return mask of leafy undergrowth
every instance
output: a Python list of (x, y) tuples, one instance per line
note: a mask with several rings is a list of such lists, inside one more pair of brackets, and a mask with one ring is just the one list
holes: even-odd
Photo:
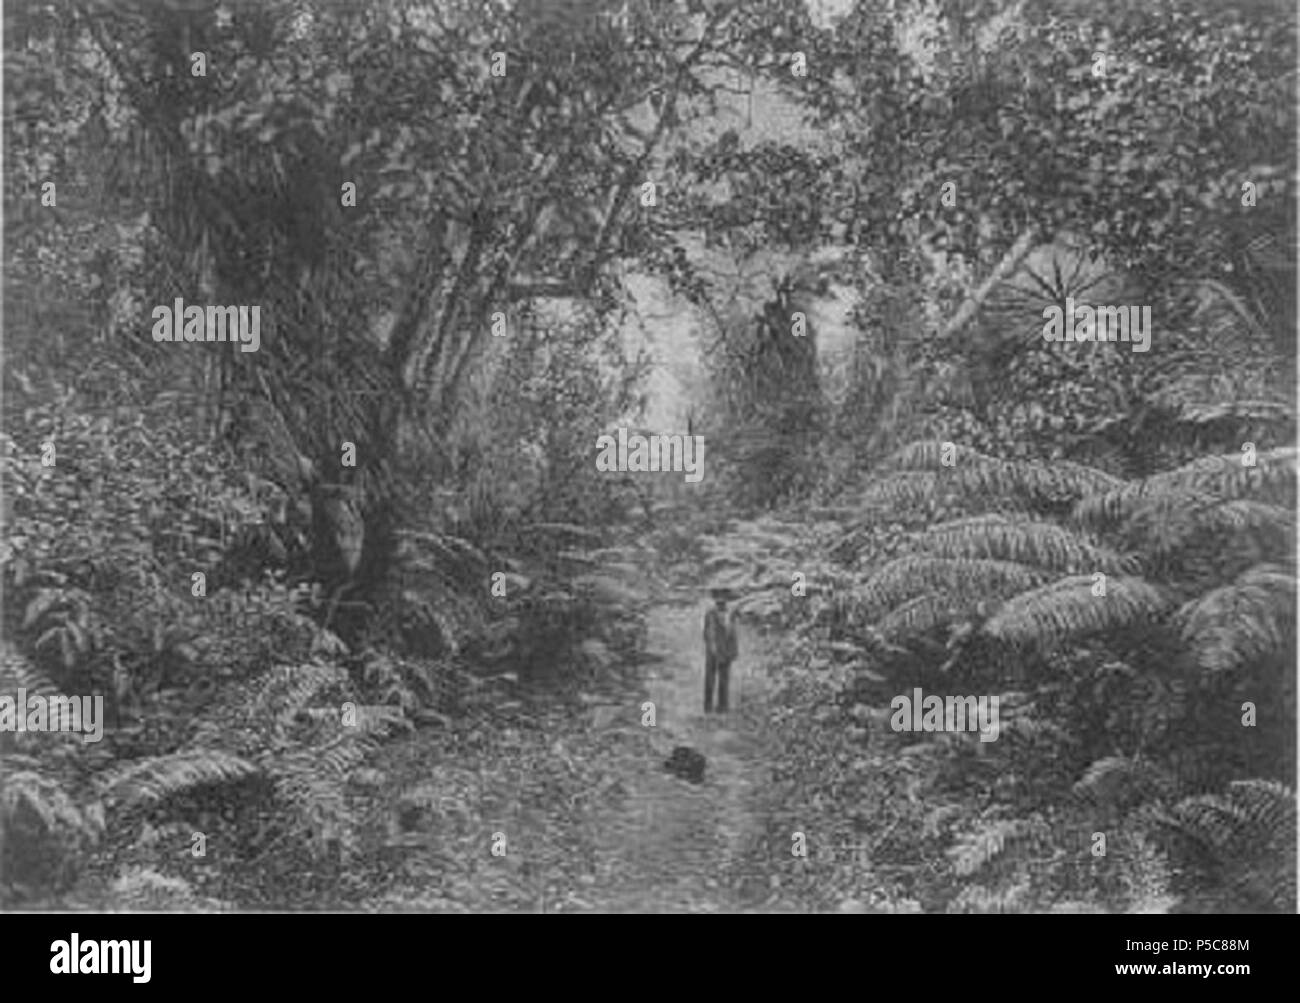
[[(826, 525), (765, 519), (720, 524), (716, 534), (678, 534), (680, 550), (651, 547), (630, 558), (647, 568), (639, 611), (645, 629), (625, 646), (599, 647), (602, 671), (572, 674), (566, 692), (552, 685), (387, 739), (348, 777), (343, 830), (305, 840), (276, 813), (271, 793), (255, 779), (221, 785), (219, 799), (192, 792), (190, 802), (118, 829), (97, 858), (96, 875), (63, 906), (102, 908), (264, 908), (463, 912), (925, 912), (1170, 911), (1180, 893), (1198, 909), (1208, 900), (1148, 834), (1159, 819), (1110, 820), (1110, 854), (1099, 861), (1086, 844), (1100, 822), (1088, 804), (1035, 798), (1033, 784), (1061, 790), (1069, 771), (1054, 732), (1034, 720), (1021, 692), (1006, 692), (1003, 747), (988, 748), (971, 734), (902, 735), (889, 728), (889, 699), (901, 683), (868, 633), (849, 644), (833, 634), (846, 572), (811, 556), (825, 551)], [(733, 669), (732, 711), (707, 718), (701, 713), (701, 622), (708, 585), (724, 583), (739, 592), (740, 656)], [(1246, 783), (1227, 800), (1204, 798), (1174, 810), (1213, 815), (1225, 841), (1259, 820), (1282, 832), (1288, 820), (1268, 814), (1280, 794)], [(666, 773), (662, 762), (680, 744), (702, 753), (708, 765), (699, 786)], [(899, 534), (889, 528), (867, 565), (889, 558)], [(1006, 758), (1056, 771), (1045, 778), (1006, 768)], [(188, 841), (197, 830), (208, 835), (207, 857), (193, 858)], [(1060, 716), (1044, 689), (1035, 714)], [(654, 728), (644, 718), (653, 703)]]
[[(829, 910), (854, 895), (886, 911), (901, 908), (853, 858), (829, 849), (835, 805), (808, 803), (802, 795), (817, 786), (790, 768), (788, 756), (802, 725), (769, 697), (784, 682), (801, 651), (764, 590), (754, 591), (759, 603), (741, 603), (741, 655), (733, 669), (733, 710), (723, 717), (702, 715), (699, 624), (705, 605), (704, 578), (760, 581), (775, 554), (796, 546), (787, 527), (765, 524), (731, 524), (717, 537), (696, 537), (692, 548), (704, 557), (705, 574), (681, 575), (673, 588), (654, 581), (644, 606), (645, 638), (639, 648), (606, 653), (616, 662), (582, 690), (560, 695), (554, 690), (388, 739), (352, 774), (344, 792), (347, 829), (322, 846), (278, 830), (273, 798), (255, 783), (223, 785), (216, 803), (197, 792), (192, 805), (169, 804), (165, 824), (142, 819), (122, 829), (97, 858), (97, 880), (83, 882), (72, 906), (103, 908), (262, 908), (464, 912), (713, 912)], [(664, 772), (663, 759), (679, 743), (699, 750), (709, 763), (699, 787)], [(207, 856), (194, 859), (187, 841), (191, 830), (207, 834)], [(799, 829), (808, 836), (808, 857), (794, 857), (789, 834)], [(655, 727), (644, 723), (646, 700), (655, 703)], [(879, 790), (863, 787), (861, 798), (879, 797)]]

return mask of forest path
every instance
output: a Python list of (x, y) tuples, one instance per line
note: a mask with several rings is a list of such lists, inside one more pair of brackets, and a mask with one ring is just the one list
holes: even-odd
[[(760, 651), (756, 632), (739, 625), (739, 655), (732, 667), (729, 713), (703, 714), (703, 619), (706, 603), (686, 596), (652, 606), (648, 615), (646, 698), (654, 704), (656, 726), (644, 727), (649, 745), (639, 768), (624, 775), (622, 785), (626, 793), (617, 811), (608, 812), (599, 822), (596, 852), (597, 885), (587, 905), (594, 912), (734, 912), (743, 908), (738, 894), (743, 880), (738, 867), (749, 840), (757, 836), (758, 819), (752, 808), (755, 792), (765, 771), (757, 738), (750, 730), (741, 708), (753, 709), (762, 702), (763, 680), (756, 668)], [(693, 784), (664, 771), (662, 763), (677, 745), (689, 746), (707, 757), (703, 783)]]
[[(643, 616), (645, 633), (634, 663), (598, 678), (572, 703), (555, 703), (516, 727), (463, 725), (454, 744), (414, 741), (393, 746), (378, 772), (395, 780), (393, 793), (376, 794), (380, 817), (377, 853), (386, 854), (382, 891), (365, 905), (379, 911), (520, 911), (550, 913), (693, 913), (770, 911), (795, 907), (779, 897), (790, 844), (769, 839), (773, 761), (770, 700), (785, 658), (785, 632), (767, 625), (789, 595), (781, 567), (796, 567), (790, 552), (808, 547), (793, 527), (763, 518), (752, 522), (731, 521), (714, 531), (611, 548), (604, 559)], [(731, 668), (729, 713), (703, 714), (703, 619), (709, 603), (707, 584), (726, 584), (749, 595), (737, 620), (738, 656)], [(663, 765), (677, 745), (693, 748), (707, 760), (699, 785), (670, 774)], [(493, 832), (508, 836), (508, 853), (489, 856), (484, 840)], [(648, 701), (654, 704), (654, 726), (644, 723)]]
[[(758, 604), (747, 603), (749, 616), (737, 616), (738, 656), (731, 669), (728, 713), (706, 715), (703, 710), (704, 647), (703, 620), (710, 601), (702, 579), (750, 591), (778, 574), (773, 571), (807, 544), (798, 530), (769, 517), (751, 521), (732, 521), (717, 534), (699, 538), (701, 553), (676, 569), (676, 584), (658, 589), (646, 612), (645, 698), (655, 705), (656, 727), (640, 726), (644, 706), (634, 709), (637, 725), (629, 730), (635, 752), (617, 765), (623, 796), (616, 805), (603, 806), (590, 821), (595, 838), (593, 883), (566, 910), (605, 912), (713, 912), (770, 911), (776, 899), (769, 895), (779, 880), (762, 851), (765, 821), (761, 799), (771, 771), (770, 749), (763, 737), (769, 714), (768, 698), (779, 653), (780, 636), (762, 628), (763, 613), (782, 601), (780, 590), (763, 591)], [(691, 747), (707, 759), (703, 782), (697, 785), (668, 773), (662, 765), (677, 745)]]

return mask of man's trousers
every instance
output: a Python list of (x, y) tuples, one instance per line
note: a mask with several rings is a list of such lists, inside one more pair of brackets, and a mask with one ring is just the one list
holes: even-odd
[(716, 678), (718, 712), (725, 713), (728, 709), (728, 699), (729, 677), (731, 664), (729, 660), (724, 660), (712, 654), (706, 654), (704, 707), (705, 713), (711, 713), (713, 709), (713, 697)]

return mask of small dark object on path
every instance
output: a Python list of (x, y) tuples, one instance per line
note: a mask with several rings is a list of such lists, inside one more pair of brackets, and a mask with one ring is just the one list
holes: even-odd
[(702, 783), (706, 764), (706, 757), (697, 751), (686, 746), (676, 746), (671, 755), (664, 763), (665, 770), (681, 778), (697, 784)]

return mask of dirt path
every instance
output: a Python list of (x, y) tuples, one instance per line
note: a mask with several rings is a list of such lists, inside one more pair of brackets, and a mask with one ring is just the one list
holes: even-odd
[[(643, 659), (615, 685), (581, 694), (585, 713), (570, 705), (551, 707), (552, 718), (527, 729), (496, 728), (449, 754), (413, 742), (381, 772), (402, 778), (385, 802), (380, 848), (395, 858), (401, 877), (373, 904), (378, 910), (519, 911), (548, 913), (731, 912), (782, 910), (781, 865), (764, 833), (770, 813), (769, 685), (780, 636), (761, 629), (762, 610), (738, 622), (739, 655), (732, 667), (728, 714), (703, 715), (703, 619), (708, 603), (696, 573), (702, 567), (711, 580), (716, 565), (737, 568), (744, 581), (759, 581), (781, 550), (799, 546), (788, 527), (758, 522), (733, 526), (704, 542), (705, 557), (684, 561), (670, 586), (637, 547), (620, 564), (637, 587), (647, 623)], [(688, 746), (706, 757), (704, 780), (698, 786), (666, 772), (662, 765), (676, 746)], [(488, 857), (484, 832), (509, 832), (511, 854)], [(646, 699), (655, 704), (655, 727), (641, 724)], [(408, 831), (402, 805), (422, 812)]]
[[(657, 726), (645, 729), (646, 748), (637, 768), (626, 775), (621, 806), (602, 820), (597, 857), (598, 886), (591, 889), (591, 912), (728, 912), (741, 910), (735, 866), (759, 823), (752, 813), (753, 789), (764, 771), (755, 738), (746, 726), (745, 714), (762, 696), (757, 633), (739, 626), (739, 656), (732, 668), (730, 713), (705, 717), (703, 713), (703, 603), (687, 599), (655, 605), (648, 618), (648, 651), (654, 661), (647, 670), (648, 699), (655, 703)], [(695, 785), (666, 773), (660, 765), (676, 745), (689, 745), (708, 758), (704, 783)]]

